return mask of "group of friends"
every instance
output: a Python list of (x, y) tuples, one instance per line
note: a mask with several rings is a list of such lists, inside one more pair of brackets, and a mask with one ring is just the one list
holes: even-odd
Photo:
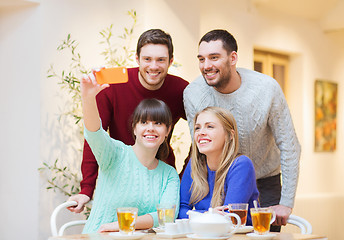
[[(119, 231), (116, 212), (117, 207), (135, 207), (139, 208), (136, 229), (146, 229), (158, 226), (158, 220), (156, 207), (157, 203), (174, 203), (176, 207), (176, 217), (181, 218), (188, 218), (187, 212), (192, 209), (203, 212), (211, 207), (219, 211), (228, 203), (248, 203), (251, 209), (254, 200), (258, 200), (260, 207), (272, 207), (276, 214), (276, 219), (271, 230), (278, 231), (286, 222), (293, 208), (299, 172), (300, 145), (297, 138), (287, 103), (283, 93), (276, 80), (266, 75), (250, 70), (236, 67), (238, 59), (238, 49), (236, 40), (228, 31), (220, 29), (209, 31), (199, 40), (198, 57), (201, 76), (190, 83), (179, 77), (168, 74), (168, 69), (173, 61), (173, 47), (171, 35), (159, 29), (151, 29), (143, 33), (138, 40), (136, 52), (137, 68), (128, 68), (128, 83), (97, 85), (95, 71), (81, 78), (81, 90), (84, 120), (84, 133), (85, 139), (81, 169), (83, 176), (80, 193), (69, 198), (78, 204), (68, 209), (73, 212), (81, 212), (94, 195), (91, 213), (85, 226), (84, 233), (112, 231)], [(174, 126), (180, 118), (187, 119), (192, 139), (192, 143), (190, 157), (185, 161), (182, 176), (178, 176), (175, 166), (175, 158), (169, 143)], [(251, 224), (250, 215), (247, 224)]]

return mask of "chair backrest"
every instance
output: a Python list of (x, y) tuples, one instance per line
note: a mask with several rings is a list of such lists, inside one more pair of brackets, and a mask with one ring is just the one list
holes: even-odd
[(60, 230), (57, 229), (56, 220), (58, 213), (63, 209), (67, 207), (78, 205), (76, 201), (67, 201), (69, 202), (65, 202), (56, 207), (53, 212), (50, 219), (50, 224), (51, 228), (52, 236), (61, 236), (63, 235), (65, 230), (70, 227), (80, 225), (84, 225), (86, 222), (86, 220), (80, 220), (70, 221), (62, 225), (59, 229)]
[(312, 232), (312, 227), (310, 223), (305, 219), (301, 217), (294, 215), (290, 215), (287, 221), (288, 224), (292, 224), (300, 228), (301, 230), (301, 234), (311, 234)]

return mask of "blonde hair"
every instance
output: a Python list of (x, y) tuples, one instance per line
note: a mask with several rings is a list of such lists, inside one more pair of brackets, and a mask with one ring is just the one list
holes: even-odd
[[(238, 141), (238, 134), (236, 122), (232, 114), (227, 110), (217, 107), (208, 107), (194, 115), (194, 127), (198, 117), (201, 113), (206, 112), (211, 113), (219, 119), (227, 135), (222, 153), (220, 157), (220, 163), (219, 167), (216, 171), (214, 185), (214, 189), (211, 201), (211, 207), (215, 207), (223, 205), (225, 196), (224, 191), (224, 184), (229, 169), (233, 161), (238, 154), (238, 150), (239, 146)], [(199, 152), (195, 141), (193, 139), (191, 161), (191, 167), (192, 171), (191, 176), (193, 180), (191, 187), (191, 191), (190, 204), (193, 205), (202, 200), (209, 192), (209, 185), (207, 179), (207, 166), (206, 155)]]

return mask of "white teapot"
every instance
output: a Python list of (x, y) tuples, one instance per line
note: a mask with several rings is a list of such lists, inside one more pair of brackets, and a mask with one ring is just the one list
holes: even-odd
[[(225, 215), (222, 215), (214, 211), (213, 208), (209, 208), (209, 212), (201, 213), (194, 211), (188, 211), (187, 213), (189, 216), (190, 226), (193, 233), (202, 237), (216, 237), (229, 236), (233, 234), (237, 231), (241, 224), (240, 218), (237, 214), (231, 213), (225, 213)], [(230, 217), (235, 217), (237, 221), (234, 229)]]

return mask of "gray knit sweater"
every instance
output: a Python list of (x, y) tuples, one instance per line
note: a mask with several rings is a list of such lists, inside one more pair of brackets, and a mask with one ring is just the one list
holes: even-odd
[(209, 106), (215, 106), (225, 108), (231, 111), (237, 122), (238, 128), (240, 147), (239, 151), (250, 158), (253, 162), (256, 170), (256, 175), (257, 179), (263, 178), (276, 175), (282, 172), (282, 188), (280, 204), (293, 208), (299, 172), (299, 161), (301, 148), (296, 135), (288, 106), (283, 93), (277, 82), (272, 78), (266, 75), (250, 70), (241, 68), (236, 68), (241, 77), (242, 82), (240, 88), (234, 92), (229, 94), (223, 94), (217, 91), (212, 87), (208, 86), (202, 76), (198, 77), (195, 81), (191, 82), (184, 91), (184, 105), (192, 137), (193, 131), (193, 118), (197, 112)]

